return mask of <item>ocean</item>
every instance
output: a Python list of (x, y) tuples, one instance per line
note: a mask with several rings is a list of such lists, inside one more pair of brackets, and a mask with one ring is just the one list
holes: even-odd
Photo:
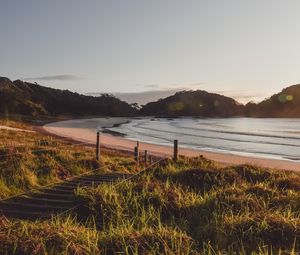
[(165, 145), (172, 145), (174, 139), (178, 139), (181, 147), (196, 149), (207, 151), (259, 157), (277, 159), (283, 159), (293, 161), (300, 161), (300, 119), (282, 119), (278, 118), (274, 119), (248, 118), (215, 118), (211, 119), (189, 118), (163, 119), (164, 118), (143, 118), (139, 119), (134, 119), (128, 123), (108, 129), (111, 131), (124, 134), (125, 138), (151, 143)]

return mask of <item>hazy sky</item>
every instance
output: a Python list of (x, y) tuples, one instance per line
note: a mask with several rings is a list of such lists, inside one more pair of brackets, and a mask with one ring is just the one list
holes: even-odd
[(109, 0), (105, 1), (63, 0), (44, 1), (38, 0), (0, 0), (0, 76), (6, 76), (12, 79), (27, 79), (45, 85), (84, 93), (93, 92), (133, 92), (187, 89), (203, 89), (232, 96), (244, 102), (254, 98), (258, 99), (266, 97), (288, 85), (300, 83), (300, 0), (293, 0), (218, 0), (193, 0)]

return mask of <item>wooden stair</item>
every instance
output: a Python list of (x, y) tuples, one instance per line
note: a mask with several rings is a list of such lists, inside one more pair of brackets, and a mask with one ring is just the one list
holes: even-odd
[(25, 194), (0, 201), (0, 215), (3, 215), (8, 218), (21, 219), (27, 220), (48, 219), (55, 215), (68, 211), (75, 207), (79, 206), (79, 203), (75, 195), (75, 190), (79, 187), (91, 186), (95, 185), (96, 186), (105, 183), (110, 183), (125, 179), (131, 176), (130, 174), (116, 173), (112, 173), (108, 174), (94, 174), (81, 176), (44, 188), (39, 189)]

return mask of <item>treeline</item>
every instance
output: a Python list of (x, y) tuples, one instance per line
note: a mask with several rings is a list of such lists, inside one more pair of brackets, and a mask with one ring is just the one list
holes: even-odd
[(210, 117), (259, 117), (270, 118), (274, 117), (291, 118), (300, 118), (300, 85), (294, 85), (282, 90), (282, 91), (259, 103), (254, 103), (250, 102), (245, 105), (241, 104), (234, 99), (217, 94), (211, 93), (204, 91), (185, 91), (179, 92), (172, 96), (153, 102), (147, 104), (141, 108), (140, 113), (143, 115), (154, 115), (166, 117), (187, 116)]
[(259, 103), (249, 103), (244, 105), (229, 97), (217, 94), (199, 90), (195, 91), (183, 91), (155, 102), (151, 102), (143, 106), (139, 109), (133, 104), (131, 105), (111, 95), (105, 94), (96, 97), (83, 95), (66, 90), (54, 89), (18, 80), (13, 82), (7, 78), (0, 77), (0, 115), (18, 114), (32, 116), (57, 116), (61, 115), (84, 116), (142, 116), (177, 117), (184, 116), (207, 117), (281, 117), (300, 118), (300, 85), (294, 85), (284, 89), (282, 91)]
[(55, 89), (46, 87), (31, 83), (25, 82), (18, 80), (13, 82), (7, 78), (0, 77), (0, 114), (8, 115), (11, 114), (18, 114), (34, 116), (53, 116), (64, 115), (81, 116), (85, 115), (114, 116), (133, 116), (137, 114), (137, 111), (127, 103), (120, 100), (110, 95), (105, 94), (98, 97), (86, 96), (66, 90)]

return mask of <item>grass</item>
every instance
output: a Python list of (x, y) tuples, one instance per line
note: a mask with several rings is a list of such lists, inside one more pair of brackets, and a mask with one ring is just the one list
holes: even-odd
[[(91, 171), (100, 167), (99, 163), (95, 159), (95, 150), (91, 147), (74, 145), (69, 142), (64, 142), (51, 137), (35, 133), (28, 133), (6, 130), (1, 130), (0, 135), (0, 150), (0, 200), (36, 188), (60, 181), (70, 177)], [(126, 169), (127, 172), (134, 171), (134, 163), (133, 159), (121, 153), (111, 156), (109, 151), (102, 150), (102, 163), (100, 171), (123, 171)], [(30, 129), (26, 124), (21, 124), (15, 125), (15, 122), (10, 122), (10, 126), (16, 126)]]
[[(105, 184), (95, 187), (77, 189), (77, 197), (81, 204), (74, 215), (56, 217), (49, 221), (40, 221), (34, 222), (11, 220), (0, 218), (0, 254), (208, 254), (297, 254), (300, 248), (300, 176), (297, 172), (279, 171), (247, 165), (231, 167), (221, 167), (202, 157), (197, 158), (180, 158), (177, 163), (166, 161), (152, 170), (132, 180), (114, 184)], [(1, 133), (0, 139), (10, 146), (8, 150), (3, 149), (2, 155), (12, 155), (1, 160), (0, 193), (3, 197), (38, 186), (50, 183), (89, 170), (97, 165), (93, 158), (94, 150), (86, 147), (66, 145), (38, 134), (23, 135), (17, 132), (6, 131)], [(128, 172), (135, 171), (132, 159), (108, 150), (102, 158), (105, 168), (101, 171), (113, 171), (120, 170)], [(39, 154), (33, 152), (37, 149), (46, 148), (47, 152)], [(26, 153), (15, 157), (14, 152)], [(20, 140), (28, 146), (20, 146)]]
[[(177, 165), (170, 162), (150, 173), (136, 180), (116, 185), (105, 185), (92, 189), (81, 189), (78, 194), (86, 206), (81, 209), (84, 215), (89, 215), (98, 230), (111, 232), (121, 229), (131, 229), (137, 231), (142, 231), (156, 227), (163, 227), (172, 229), (179, 234), (183, 233), (191, 239), (182, 250), (184, 254), (202, 253), (207, 254), (211, 252), (215, 254), (263, 254), (294, 253), (299, 249), (300, 227), (300, 176), (296, 173), (263, 169), (249, 165), (223, 168), (211, 168), (214, 164), (204, 159), (182, 159)], [(152, 247), (144, 251), (143, 241), (136, 247), (140, 247), (139, 253), (152, 252)], [(166, 253), (161, 246), (157, 253)], [(173, 253), (177, 255), (178, 251), (174, 247)]]

